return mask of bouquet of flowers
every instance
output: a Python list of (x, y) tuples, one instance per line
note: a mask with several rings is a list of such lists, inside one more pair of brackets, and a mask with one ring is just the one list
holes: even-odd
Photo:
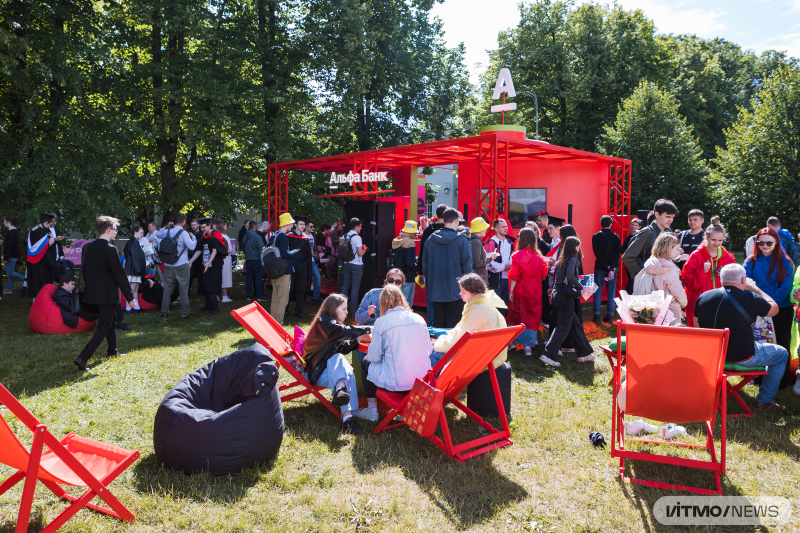
[(623, 321), (629, 323), (636, 323), (660, 325), (669, 325), (676, 319), (668, 309), (673, 296), (669, 295), (665, 296), (664, 291), (655, 291), (647, 295), (630, 295), (625, 291), (620, 291), (620, 298), (615, 298), (619, 314)]

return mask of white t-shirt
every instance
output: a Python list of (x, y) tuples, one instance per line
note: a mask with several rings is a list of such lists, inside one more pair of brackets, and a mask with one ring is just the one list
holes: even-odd
[(351, 247), (354, 251), (355, 257), (352, 261), (346, 263), (357, 265), (363, 265), (362, 256), (358, 254), (358, 250), (362, 245), (363, 243), (361, 238), (358, 233), (353, 230), (350, 230), (345, 237), (345, 239), (350, 238)]

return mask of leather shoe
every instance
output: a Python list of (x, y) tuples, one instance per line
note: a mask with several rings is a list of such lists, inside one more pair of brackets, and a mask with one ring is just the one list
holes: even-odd
[(332, 401), (331, 403), (335, 406), (340, 407), (349, 403), (350, 401), (350, 397), (347, 391), (347, 386), (341, 385), (334, 391)]
[(605, 323), (609, 324), (613, 324), (613, 317), (608, 315), (607, 315), (603, 317), (602, 321)]
[(131, 328), (125, 324), (123, 323), (121, 323), (117, 325), (117, 329), (120, 329), (126, 331), (131, 331)]
[(74, 364), (78, 367), (79, 371), (83, 372), (87, 370), (87, 367), (86, 362), (79, 358), (78, 358), (74, 360)]
[(777, 403), (773, 401), (765, 405), (764, 403), (757, 402), (756, 406), (758, 409), (765, 410), (770, 410), (779, 409), (782, 407)]
[(220, 314), (220, 311), (217, 309), (209, 311), (208, 311), (207, 315), (210, 316), (216, 315)]
[(358, 436), (364, 434), (362, 429), (356, 420), (354, 416), (349, 418), (344, 422), (342, 424), (342, 433), (347, 434), (354, 435)]

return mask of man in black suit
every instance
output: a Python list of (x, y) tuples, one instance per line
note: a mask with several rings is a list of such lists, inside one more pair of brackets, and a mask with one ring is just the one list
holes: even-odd
[(106, 216), (99, 216), (96, 221), (95, 225), (99, 238), (84, 247), (84, 257), (82, 265), (85, 288), (81, 303), (99, 306), (98, 326), (93, 336), (74, 362), (81, 371), (85, 371), (87, 363), (101, 343), (104, 337), (107, 342), (107, 357), (122, 356), (117, 349), (115, 321), (116, 315), (116, 306), (119, 302), (119, 292), (121, 290), (127, 302), (133, 302), (133, 295), (126, 275), (119, 258), (118, 250), (112, 243), (117, 234), (118, 219)]

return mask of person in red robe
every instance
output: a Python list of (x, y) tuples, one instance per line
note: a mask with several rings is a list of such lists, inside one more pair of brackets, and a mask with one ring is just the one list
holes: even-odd
[[(547, 263), (538, 249), (536, 232), (531, 228), (527, 227), (520, 230), (516, 246), (517, 251), (511, 255), (512, 263), (509, 273), (509, 298), (508, 323), (513, 325), (524, 324), (526, 329), (531, 331), (534, 346), (542, 315), (542, 280), (547, 276), (548, 270)], [(531, 355), (533, 348), (529, 345), (525, 347), (525, 355)]]
[(736, 262), (734, 255), (726, 250), (722, 245), (727, 235), (723, 225), (710, 225), (706, 230), (705, 239), (690, 256), (683, 268), (681, 276), (687, 295), (687, 305), (685, 309), (688, 327), (694, 327), (694, 309), (699, 296), (710, 290), (721, 287), (720, 270), (725, 266)]

